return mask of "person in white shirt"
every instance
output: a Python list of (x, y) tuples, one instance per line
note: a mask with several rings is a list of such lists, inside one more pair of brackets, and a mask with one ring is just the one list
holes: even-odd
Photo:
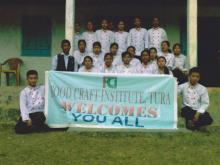
[(122, 54), (122, 58), (123, 64), (118, 66), (117, 65), (116, 71), (117, 73), (132, 74), (137, 73), (136, 68), (130, 64), (130, 62), (132, 58), (131, 54), (128, 52), (123, 52)]
[(200, 76), (200, 71), (198, 67), (193, 67), (195, 68), (190, 69), (188, 78), (188, 82), (187, 82), (178, 86), (178, 94), (182, 96), (182, 104), (181, 115), (184, 119), (185, 117), (186, 128), (192, 130), (200, 130), (201, 127), (206, 126), (212, 124), (213, 120), (210, 115), (207, 111), (209, 104), (209, 98), (207, 89), (203, 85), (199, 84)]
[(173, 72), (172, 70), (174, 76), (177, 78), (178, 84), (181, 84), (187, 82), (187, 77), (186, 60), (186, 55), (185, 57), (182, 53), (181, 55), (181, 45), (178, 43), (177, 43), (173, 45), (174, 62)]
[(45, 103), (45, 93), (44, 86), (37, 86), (38, 74), (36, 70), (29, 70), (26, 75), (28, 86), (21, 91), (20, 96), (20, 108), (21, 116), (18, 121), (15, 127), (15, 132), (19, 134), (23, 134), (37, 132), (47, 131), (50, 129), (49, 128), (45, 123), (44, 109)]
[(121, 53), (118, 53), (118, 44), (116, 43), (112, 43), (110, 46), (110, 52), (113, 56), (113, 61), (112, 65), (115, 67), (116, 67), (122, 64), (122, 62)]
[(110, 44), (114, 42), (114, 33), (112, 31), (108, 30), (108, 21), (105, 19), (103, 19), (101, 25), (101, 29), (96, 31), (97, 42), (98, 40), (101, 44), (102, 48), (102, 52), (105, 53), (109, 52)]
[(116, 69), (113, 65), (112, 62), (113, 64), (113, 55), (110, 53), (106, 53), (104, 57), (104, 64), (100, 67), (99, 71), (102, 73), (116, 73)]
[(150, 57), (148, 50), (143, 50), (141, 53), (141, 64), (137, 65), (137, 73), (144, 74), (154, 74), (154, 70), (152, 69), (150, 63), (149, 65)]
[(128, 46), (134, 46), (136, 50), (136, 55), (140, 56), (141, 52), (142, 51), (146, 48), (148, 48), (148, 33), (146, 29), (141, 27), (141, 19), (138, 17), (137, 16), (134, 20), (134, 23), (135, 27), (130, 30), (129, 33), (128, 42)]
[(103, 65), (104, 61), (102, 60), (104, 60), (104, 56), (101, 50), (101, 44), (100, 42), (96, 42), (94, 43), (93, 44), (93, 53), (90, 53), (89, 56), (91, 56), (93, 59), (93, 65), (96, 67), (94, 68), (98, 68)]
[(140, 59), (139, 61), (140, 56), (136, 57), (138, 56), (135, 56), (136, 49), (134, 48), (136, 47), (130, 46), (126, 49), (128, 50), (126, 51), (130, 53), (132, 58), (130, 62), (131, 65), (135, 67), (139, 65), (140, 65)]
[(78, 72), (97, 72), (95, 73), (99, 72), (98, 69), (93, 66), (93, 61), (92, 57), (88, 56), (84, 57), (83, 63), (83, 67), (82, 65)]
[(79, 69), (80, 66), (82, 66), (82, 64), (84, 57), (88, 55), (88, 53), (86, 51), (86, 44), (85, 40), (79, 40), (78, 43), (78, 48), (79, 50), (74, 51), (74, 54), (73, 55), (75, 59)]
[(155, 73), (153, 74), (163, 74), (172, 75), (172, 73), (168, 68), (166, 65), (166, 58), (162, 56), (159, 56), (157, 59), (157, 63), (158, 67)]
[(74, 40), (73, 46), (73, 50), (78, 50), (78, 42), (81, 38), (82, 40), (81, 29), (80, 23), (76, 23), (75, 26), (75, 31), (73, 39), (74, 38), (73, 42)]
[(125, 31), (125, 26), (124, 21), (119, 21), (118, 24), (118, 31), (114, 33), (114, 42), (116, 42), (117, 43), (119, 48), (118, 49), (119, 54), (120, 54), (125, 51), (126, 51), (126, 50), (128, 46), (128, 32)]
[(75, 59), (71, 54), (70, 56), (69, 50), (70, 52), (71, 45), (69, 40), (63, 39), (65, 40), (62, 40), (61, 44), (62, 52), (53, 57), (52, 62), (52, 70), (57, 71), (77, 71), (77, 65)]
[(174, 56), (171, 52), (170, 48), (170, 44), (169, 41), (163, 41), (161, 44), (161, 52), (158, 53), (158, 56), (162, 56), (166, 58), (166, 65), (170, 71), (171, 69), (172, 71), (174, 64)]
[(175, 43), (173, 46), (173, 54), (175, 58), (174, 59), (174, 65), (173, 69), (178, 69), (184, 72), (187, 72), (186, 65), (186, 56), (181, 53), (181, 45), (179, 43)]
[(158, 68), (157, 63), (157, 49), (153, 47), (149, 49), (150, 60), (149, 62), (150, 68), (152, 68), (154, 74), (156, 72)]
[(86, 50), (88, 53), (92, 53), (93, 51), (93, 43), (97, 41), (96, 35), (94, 31), (94, 29), (93, 22), (89, 21), (88, 20), (87, 27), (87, 31), (83, 32), (82, 36), (82, 40), (83, 38), (86, 42)]
[(152, 28), (148, 30), (149, 44), (149, 48), (154, 47), (156, 48), (158, 52), (160, 52), (161, 44), (162, 41), (164, 41), (168, 40), (166, 31), (162, 28), (160, 26), (160, 22), (158, 17), (154, 17), (152, 21)]

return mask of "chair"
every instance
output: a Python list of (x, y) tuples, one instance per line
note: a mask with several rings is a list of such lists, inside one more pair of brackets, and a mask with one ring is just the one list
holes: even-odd
[[(8, 59), (4, 62), (3, 62), (0, 67), (0, 72), (5, 73), (6, 77), (7, 86), (9, 86), (9, 82), (10, 74), (15, 74), (16, 78), (16, 85), (19, 86), (20, 84), (20, 65), (24, 62), (21, 59), (17, 58), (9, 58), (11, 59)], [(9, 69), (4, 69), (4, 65), (5, 67), (7, 64), (8, 68)]]

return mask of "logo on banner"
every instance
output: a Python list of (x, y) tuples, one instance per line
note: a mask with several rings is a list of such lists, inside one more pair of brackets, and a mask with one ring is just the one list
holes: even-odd
[(117, 77), (108, 77), (104, 76), (103, 79), (103, 88), (111, 88), (116, 89), (117, 87)]

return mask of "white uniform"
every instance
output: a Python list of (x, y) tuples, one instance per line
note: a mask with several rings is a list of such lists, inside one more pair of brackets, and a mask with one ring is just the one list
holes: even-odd
[(86, 49), (88, 53), (92, 53), (93, 51), (93, 43), (97, 41), (96, 35), (95, 32), (91, 32), (87, 31), (83, 33), (82, 36), (82, 40), (83, 38), (86, 42)]
[(177, 56), (174, 55), (174, 65), (173, 69), (178, 68), (183, 71), (187, 71), (186, 66), (186, 56), (185, 56), (181, 54)]
[(115, 67), (123, 64), (122, 59), (122, 58), (121, 54), (116, 54), (118, 55), (113, 56), (113, 61), (112, 65), (115, 66)]
[(166, 31), (162, 28), (158, 27), (159, 28), (152, 28), (148, 30), (149, 44), (149, 48), (154, 47), (156, 48), (158, 52), (160, 52), (161, 44), (162, 41), (168, 40)]
[(174, 65), (174, 55), (172, 53), (168, 53), (166, 54), (162, 52), (161, 52), (157, 54), (159, 55), (157, 56), (161, 56), (165, 57), (166, 61), (166, 65), (171, 71), (173, 69)]
[(27, 87), (21, 91), (20, 96), (20, 108), (22, 121), (30, 120), (29, 114), (37, 112), (43, 112), (44, 110), (45, 99), (44, 97), (45, 91), (44, 86), (40, 86), (32, 87), (29, 86)]
[(103, 65), (104, 61), (104, 58), (103, 53), (101, 53), (97, 55), (93, 53), (90, 53), (89, 56), (91, 56), (93, 59), (93, 65), (97, 68), (98, 68)]
[(74, 50), (78, 50), (78, 42), (81, 38), (82, 40), (82, 35), (78, 32), (79, 33), (75, 33), (74, 38), (74, 45), (73, 46)]
[(192, 108), (194, 110), (199, 112), (200, 113), (204, 113), (207, 109), (209, 105), (209, 98), (207, 88), (200, 84), (196, 84), (195, 86), (190, 85), (190, 83), (188, 82), (185, 83), (178, 86), (178, 94), (182, 95), (183, 97), (182, 107), (183, 107), (187, 106)]
[(89, 54), (85, 51), (86, 52), (82, 53), (78, 50), (74, 51), (74, 54), (73, 55), (75, 59), (77, 64), (80, 66), (82, 65), (84, 58), (85, 57)]
[(143, 64), (139, 64), (137, 67), (137, 73), (144, 74), (154, 74), (154, 72), (153, 67), (152, 69), (150, 64), (145, 65), (142, 63)]
[(149, 66), (152, 70), (153, 74), (156, 74), (158, 68), (157, 61), (158, 60), (155, 60), (151, 61), (153, 60), (149, 61)]
[(135, 67), (136, 67), (141, 64), (140, 60), (139, 60), (136, 58), (132, 58), (132, 60), (130, 62), (131, 65)]
[(99, 69), (100, 72), (103, 73), (116, 73), (116, 69), (113, 65), (110, 67), (106, 67), (106, 66), (104, 63)]
[(131, 65), (126, 66), (123, 64), (119, 66), (117, 66), (116, 71), (118, 73), (130, 74), (134, 74), (137, 73), (136, 68)]
[[(155, 74), (166, 74), (164, 73), (163, 72), (163, 71), (159, 69), (159, 68), (158, 66), (154, 73)], [(169, 75), (172, 75), (173, 77), (173, 73), (168, 69), (169, 73)]]
[(126, 51), (126, 50), (128, 46), (128, 37), (129, 33), (124, 31), (123, 32), (117, 31), (119, 32), (115, 32), (114, 35), (114, 42), (116, 42), (118, 44), (119, 48), (118, 47), (118, 52), (121, 53), (125, 51)]
[(140, 56), (141, 55), (141, 51), (142, 51), (146, 48), (148, 48), (148, 33), (146, 29), (142, 28), (138, 29), (134, 28), (129, 31), (128, 44), (128, 46), (134, 46), (136, 49), (136, 55)]
[(101, 44), (102, 48), (102, 52), (105, 53), (110, 52), (110, 46), (112, 42), (113, 44), (114, 40), (114, 34), (113, 32), (109, 30), (105, 30), (105, 31), (101, 29), (99, 30), (96, 31), (97, 42), (98, 40)]
[(78, 72), (95, 72), (95, 73), (99, 72), (98, 69), (97, 69), (94, 67), (93, 67), (90, 69), (89, 70), (84, 67), (86, 66), (81, 66), (83, 67), (80, 67)]

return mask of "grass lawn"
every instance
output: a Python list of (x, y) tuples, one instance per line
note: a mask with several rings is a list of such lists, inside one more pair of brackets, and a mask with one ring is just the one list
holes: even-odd
[(181, 164), (188, 165), (220, 165), (220, 115), (219, 108), (220, 94), (219, 90), (214, 89), (210, 89), (210, 99), (211, 101), (209, 110), (215, 121), (209, 129), (210, 133), (195, 132), (191, 132), (184, 129), (183, 119), (180, 119), (178, 124), (180, 129), (175, 132), (140, 132), (142, 133), (129, 132), (52, 132), (40, 134), (20, 135), (15, 135), (13, 128), (13, 124), (0, 124), (0, 165), (24, 165), (28, 164), (35, 165), (81, 165), (112, 164), (116, 165), (121, 164), (130, 164), (139, 165), (137, 164), (170, 165), (174, 164), (177, 165)]
[(162, 164), (183, 164), (187, 165), (192, 164), (209, 165), (220, 165), (220, 128), (216, 127), (211, 127), (211, 133), (197, 133), (182, 131), (169, 133), (163, 132), (152, 133), (148, 132), (144, 133), (121, 133), (81, 132), (54, 132), (41, 134), (21, 135), (15, 135), (11, 127), (3, 127), (2, 125), (0, 137), (0, 165), (24, 165), (33, 164), (39, 165), (43, 164), (48, 165), (70, 165), (87, 164), (91, 165), (100, 164), (151, 164), (155, 165)]

